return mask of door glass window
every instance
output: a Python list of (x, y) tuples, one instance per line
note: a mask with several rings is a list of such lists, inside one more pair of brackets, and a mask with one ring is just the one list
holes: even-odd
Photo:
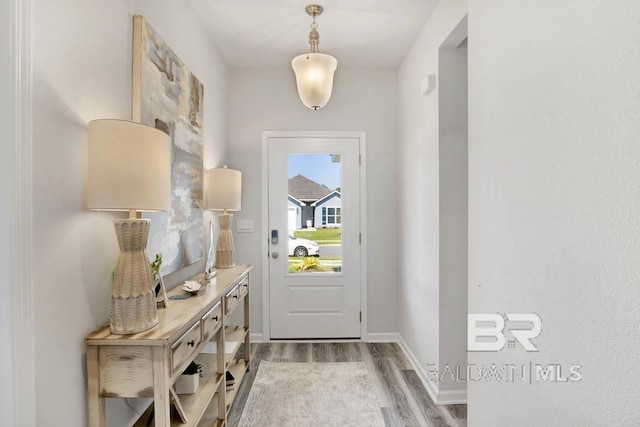
[(290, 274), (327, 272), (342, 272), (342, 193), (341, 188), (342, 166), (340, 154), (288, 154), (288, 193), (287, 198), (289, 258), (288, 270)]

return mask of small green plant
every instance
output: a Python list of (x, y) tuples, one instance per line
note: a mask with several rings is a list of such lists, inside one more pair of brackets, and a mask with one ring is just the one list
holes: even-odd
[(160, 253), (155, 254), (155, 258), (150, 264), (153, 276), (153, 281), (158, 281), (160, 278), (160, 269), (162, 262), (162, 254)]
[(196, 363), (192, 361), (188, 366), (183, 373), (183, 375), (193, 375), (197, 374), (201, 377), (203, 376), (202, 371), (203, 373), (202, 365)]

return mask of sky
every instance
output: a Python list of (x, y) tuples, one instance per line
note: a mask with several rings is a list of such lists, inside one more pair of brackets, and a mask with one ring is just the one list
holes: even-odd
[(288, 179), (300, 174), (320, 184), (322, 184), (333, 190), (341, 186), (341, 163), (333, 163), (332, 158), (330, 154), (289, 154), (288, 159)]

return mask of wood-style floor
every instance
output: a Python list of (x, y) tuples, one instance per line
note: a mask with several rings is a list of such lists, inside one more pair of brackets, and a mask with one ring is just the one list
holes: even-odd
[(387, 426), (429, 427), (466, 426), (466, 405), (451, 405), (439, 407), (435, 405), (398, 345), (394, 343), (261, 343), (252, 345), (251, 370), (246, 374), (229, 415), (229, 427), (237, 427), (260, 361), (285, 362), (349, 362), (364, 361), (369, 368), (380, 407)]

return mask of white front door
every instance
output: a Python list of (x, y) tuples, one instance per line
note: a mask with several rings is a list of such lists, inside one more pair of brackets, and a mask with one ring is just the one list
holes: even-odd
[[(270, 339), (360, 338), (361, 285), (360, 226), (360, 175), (359, 171), (360, 137), (269, 137), (267, 141), (268, 169), (269, 307)], [(309, 219), (297, 225), (304, 228), (289, 232), (288, 197), (289, 193), (305, 204), (303, 208)]]

